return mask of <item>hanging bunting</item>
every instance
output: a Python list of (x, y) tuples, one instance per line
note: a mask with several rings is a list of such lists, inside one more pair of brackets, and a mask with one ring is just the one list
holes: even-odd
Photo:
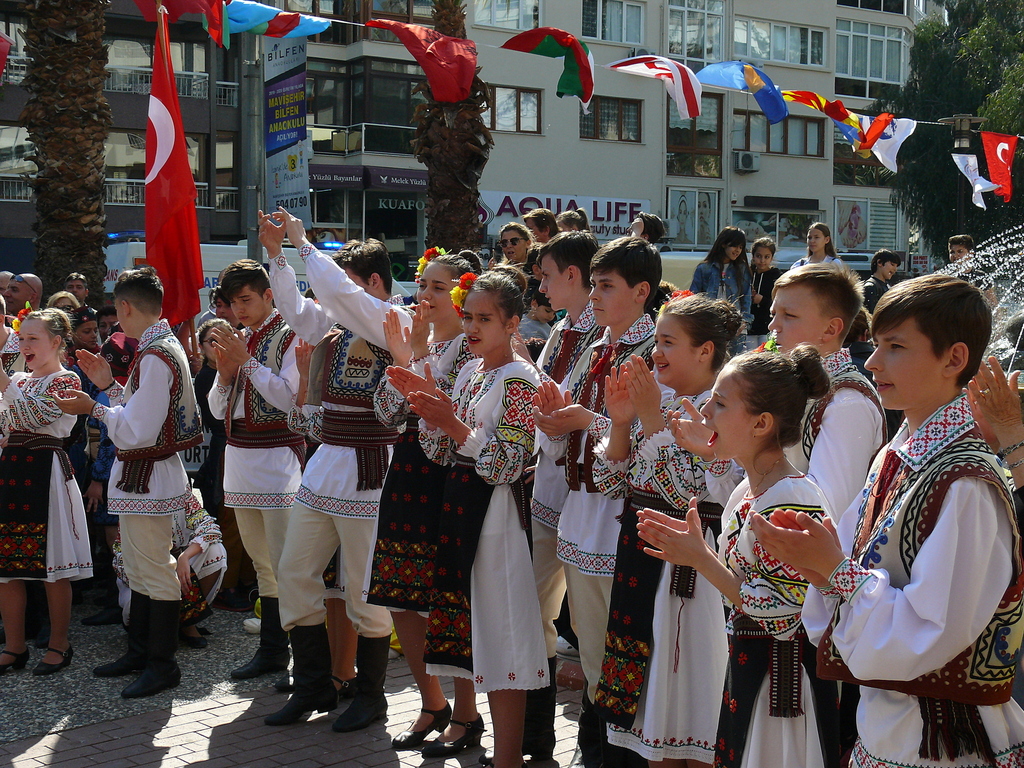
[(992, 181), (998, 185), (996, 192), (1005, 202), (1010, 202), (1012, 195), (1012, 168), (1018, 137), (1014, 135), (1007, 135), (990, 132), (982, 131), (981, 136), (985, 152), (989, 175)]
[(319, 34), (331, 27), (331, 21), (327, 19), (308, 15), (281, 11), (277, 8), (248, 0), (232, 0), (223, 7), (232, 32), (250, 32), (271, 37), (301, 37)]
[(382, 19), (372, 19), (365, 23), (367, 27), (387, 29), (396, 35), (424, 70), (434, 99), (439, 102), (451, 103), (465, 100), (469, 97), (477, 64), (477, 51), (474, 43), (466, 39), (446, 36), (426, 27)]
[(821, 112), (832, 119), (838, 129), (855, 150), (863, 156), (869, 156), (868, 152), (882, 135), (894, 118), (890, 113), (883, 113), (870, 120), (870, 127), (865, 131), (862, 121), (867, 117), (848, 111), (840, 100), (831, 101), (814, 92), (806, 91), (783, 91), (783, 97), (788, 101), (799, 103)]
[(552, 27), (540, 27), (517, 34), (505, 42), (500, 48), (549, 57), (563, 59), (563, 71), (556, 88), (556, 96), (561, 97), (567, 95), (578, 97), (583, 105), (584, 113), (589, 114), (588, 108), (594, 92), (594, 64), (593, 57), (585, 43), (566, 31)]
[(701, 112), (701, 99), (702, 87), (697, 75), (689, 68), (683, 64), (668, 58), (654, 55), (647, 55), (624, 59), (605, 65), (609, 69), (630, 74), (662, 80), (670, 97), (675, 103), (680, 118), (685, 119), (698, 116)]
[(740, 61), (731, 61), (708, 65), (697, 74), (697, 78), (703, 85), (738, 91), (751, 93), (770, 123), (775, 124), (785, 119), (789, 114), (789, 109), (780, 90), (762, 70)]
[(977, 207), (988, 210), (982, 195), (985, 192), (995, 191), (1000, 186), (981, 176), (979, 169), (979, 164), (977, 156), (972, 154), (952, 154), (953, 160), (959, 169), (972, 185), (972, 201)]
[[(871, 138), (870, 150), (887, 169), (894, 173), (898, 171), (897, 162), (897, 155), (904, 141), (913, 134), (917, 126), (917, 122), (907, 118), (895, 118), (887, 114), (876, 118), (868, 116), (858, 115), (862, 130), (866, 136)], [(879, 125), (883, 126), (880, 132), (876, 130)]]

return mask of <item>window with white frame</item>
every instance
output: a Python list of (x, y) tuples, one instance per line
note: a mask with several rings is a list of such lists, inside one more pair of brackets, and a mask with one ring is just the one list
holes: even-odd
[(488, 87), (490, 96), (489, 104), (493, 106), (481, 114), (481, 118), (488, 126), (490, 130), (527, 133), (540, 133), (540, 111), (541, 91), (501, 85)]
[(629, 99), (595, 96), (592, 100), (589, 114), (580, 113), (579, 122), (579, 134), (581, 139), (592, 139), (638, 143), (642, 141), (641, 126), (642, 101)]
[(644, 8), (642, 3), (619, 0), (583, 0), (582, 11), (582, 31), (584, 36), (608, 41), (641, 44), (643, 40), (643, 16)]
[(778, 24), (761, 21), (738, 18), (734, 20), (734, 54), (738, 57), (803, 65), (818, 66), (825, 66), (825, 30), (801, 26)]
[(909, 50), (909, 34), (900, 28), (841, 19), (836, 20), (836, 67), (835, 90), (837, 94), (874, 98), (881, 98), (886, 85), (901, 85), (905, 80)]
[(539, 14), (540, 0), (474, 0), (475, 24), (523, 30), (539, 27)]
[(837, 5), (859, 8), (865, 10), (872, 10), (898, 14), (903, 14), (905, 11), (905, 4), (904, 0), (837, 0)]
[(724, 56), (723, 45), (723, 30), (724, 0), (669, 0), (668, 37), (668, 51), (670, 55), (685, 59), (687, 66), (696, 71), (702, 68), (705, 64), (722, 61)]

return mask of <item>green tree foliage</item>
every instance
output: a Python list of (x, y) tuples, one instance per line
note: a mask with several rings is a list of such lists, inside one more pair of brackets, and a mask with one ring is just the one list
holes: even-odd
[[(910, 73), (905, 85), (874, 104), (873, 109), (926, 122), (959, 113), (974, 114), (990, 118), (985, 129), (1010, 133), (1024, 133), (1024, 0), (950, 0), (946, 3), (948, 23), (931, 17), (918, 25), (910, 58)], [(955, 233), (959, 172), (948, 156), (954, 149), (950, 130), (945, 127), (921, 125), (900, 150), (900, 172), (893, 178), (894, 198), (910, 222), (919, 227), (925, 244), (936, 255), (944, 253), (947, 238)], [(1010, 204), (986, 195), (987, 212), (965, 200), (965, 228), (978, 242), (1024, 220), (1024, 200), (1019, 192)], [(980, 137), (973, 137), (971, 152), (984, 157)]]

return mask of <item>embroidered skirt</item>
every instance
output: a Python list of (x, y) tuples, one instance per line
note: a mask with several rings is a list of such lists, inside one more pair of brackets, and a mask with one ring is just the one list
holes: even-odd
[(377, 527), (377, 534), (371, 569), (368, 603), (398, 610), (426, 612), (429, 608), (438, 538), (438, 522), (444, 491), (445, 479), (450, 469), (428, 459), (420, 446), (417, 430), (409, 429), (400, 436), (395, 446), (382, 491)]

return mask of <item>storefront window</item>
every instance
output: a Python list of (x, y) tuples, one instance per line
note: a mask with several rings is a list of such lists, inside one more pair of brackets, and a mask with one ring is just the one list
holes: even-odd
[(22, 127), (15, 125), (2, 125), (0, 129), (0, 174), (4, 175), (25, 174), (36, 174), (37, 166), (26, 158), (35, 152), (34, 144), (29, 141), (27, 131)]

